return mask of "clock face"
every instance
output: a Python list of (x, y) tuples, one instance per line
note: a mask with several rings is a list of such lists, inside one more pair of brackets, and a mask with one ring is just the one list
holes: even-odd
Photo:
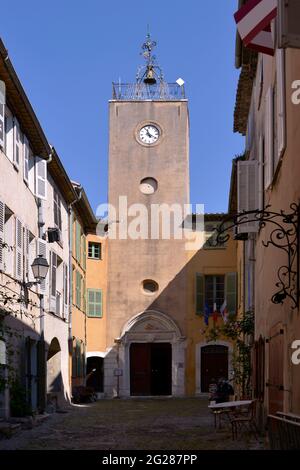
[(142, 127), (139, 132), (139, 138), (142, 143), (150, 145), (156, 143), (158, 140), (160, 136), (160, 132), (158, 128), (152, 124), (149, 124)]

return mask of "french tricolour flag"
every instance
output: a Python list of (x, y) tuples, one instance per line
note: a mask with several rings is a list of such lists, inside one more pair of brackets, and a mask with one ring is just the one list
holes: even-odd
[(266, 54), (273, 55), (274, 53), (274, 43), (270, 26), (271, 22), (277, 15), (277, 0), (248, 0), (245, 5), (236, 12), (234, 16), (240, 36), (245, 46)]

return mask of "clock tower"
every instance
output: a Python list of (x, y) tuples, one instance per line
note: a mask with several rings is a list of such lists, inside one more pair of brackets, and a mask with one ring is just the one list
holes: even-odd
[[(182, 84), (166, 82), (152, 52), (156, 43), (148, 36), (142, 47), (146, 64), (138, 69), (136, 82), (131, 84), (113, 84), (113, 97), (109, 104), (109, 202), (107, 322), (107, 340), (108, 348), (104, 362), (104, 390), (107, 396), (185, 395), (186, 304), (186, 275), (185, 268), (187, 259), (186, 242), (181, 228), (184, 205), (189, 204), (189, 129), (188, 104)], [(182, 209), (182, 219), (175, 218), (173, 208)], [(170, 220), (170, 231), (164, 229)]]

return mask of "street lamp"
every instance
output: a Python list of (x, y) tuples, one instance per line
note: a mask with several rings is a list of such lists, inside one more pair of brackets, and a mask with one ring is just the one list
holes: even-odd
[(47, 261), (43, 256), (44, 255), (38, 255), (38, 257), (34, 259), (34, 260), (31, 266), (33, 274), (35, 281), (33, 282), (29, 282), (25, 283), (25, 287), (29, 288), (35, 285), (37, 285), (41, 283), (46, 277), (48, 272), (49, 266), (48, 262)]
[(39, 283), (46, 278), (48, 272), (49, 266), (48, 262), (47, 261), (43, 256), (44, 255), (40, 255), (36, 258), (35, 258), (31, 266), (32, 268), (33, 273), (34, 277), (37, 281)]

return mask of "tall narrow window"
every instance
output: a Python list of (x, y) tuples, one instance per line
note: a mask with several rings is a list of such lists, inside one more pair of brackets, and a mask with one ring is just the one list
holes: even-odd
[(56, 281), (57, 275), (56, 277), (57, 271), (57, 257), (56, 253), (52, 252), (51, 260), (51, 295), (52, 297), (56, 297)]
[(225, 297), (225, 275), (214, 276), (210, 275), (205, 277), (205, 303), (209, 310), (213, 312), (215, 305), (218, 312), (224, 301)]
[(24, 149), (23, 153), (24, 157), (23, 164), (23, 177), (25, 182), (28, 183), (29, 177), (29, 144), (28, 140), (24, 134)]
[(5, 152), (10, 161), (13, 162), (14, 156), (14, 129), (13, 118), (12, 114), (7, 106), (6, 105), (5, 112)]
[(23, 138), (21, 133), (19, 124), (16, 118), (14, 118), (14, 164), (18, 167), (19, 167), (21, 159), (22, 154), (23, 142)]
[(55, 188), (53, 191), (53, 201), (54, 219), (54, 223), (57, 228), (59, 228), (59, 230), (62, 230), (62, 226), (61, 209), (61, 200), (59, 195)]

